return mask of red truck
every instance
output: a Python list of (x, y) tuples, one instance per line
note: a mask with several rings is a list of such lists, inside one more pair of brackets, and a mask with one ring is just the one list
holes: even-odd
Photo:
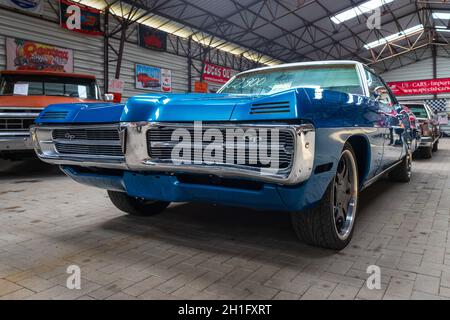
[(15, 160), (32, 153), (32, 147), (29, 132), (29, 128), (41, 111), (50, 104), (85, 102), (97, 102), (102, 99), (101, 95), (95, 76), (82, 74), (26, 70), (18, 71), (4, 71), (0, 72), (0, 158)]

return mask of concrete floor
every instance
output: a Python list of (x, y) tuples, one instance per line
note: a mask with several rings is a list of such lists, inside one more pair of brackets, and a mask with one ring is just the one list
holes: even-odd
[[(395, 184), (388, 181), (380, 181), (362, 194), (354, 238), (348, 248), (338, 253), (306, 246), (298, 242), (291, 228), (288, 215), (274, 212), (258, 212), (249, 210), (198, 204), (180, 204), (170, 207), (164, 214), (150, 218), (135, 218), (124, 215), (110, 203), (104, 191), (77, 184), (63, 175), (57, 169), (34, 160), (22, 162), (0, 162), (0, 299), (272, 299), (435, 299), (450, 298), (450, 140), (443, 140), (433, 160), (415, 160), (413, 178), (411, 184)], [(369, 290), (366, 285), (367, 267), (375, 264), (381, 268), (381, 290)], [(70, 290), (66, 287), (67, 269), (71, 264), (81, 267), (81, 290)]]

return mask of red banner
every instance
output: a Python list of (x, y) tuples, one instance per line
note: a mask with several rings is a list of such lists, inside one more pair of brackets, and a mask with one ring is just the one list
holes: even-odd
[(425, 95), (446, 93), (450, 93), (450, 78), (442, 78), (440, 79), (425, 80), (421, 80), (398, 82), (389, 82), (388, 84), (394, 94), (398, 96), (413, 95)]
[(234, 77), (235, 72), (233, 69), (225, 67), (220, 66), (206, 62), (205, 63), (204, 69), (203, 73), (202, 78), (204, 81), (216, 82), (214, 83), (225, 84), (233, 75)]

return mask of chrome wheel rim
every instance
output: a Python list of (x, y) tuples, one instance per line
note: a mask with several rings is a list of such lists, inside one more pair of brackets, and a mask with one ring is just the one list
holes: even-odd
[(344, 150), (340, 159), (334, 180), (333, 193), (333, 215), (335, 231), (340, 240), (346, 240), (349, 236), (353, 228), (357, 206), (358, 194), (358, 185), (356, 164), (352, 153), (348, 150)]
[(407, 174), (409, 179), (411, 178), (412, 174), (412, 156), (411, 152), (409, 152), (407, 158)]

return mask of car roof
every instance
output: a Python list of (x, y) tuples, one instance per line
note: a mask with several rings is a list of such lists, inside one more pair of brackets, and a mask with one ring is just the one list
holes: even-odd
[(261, 71), (274, 69), (287, 68), (303, 66), (325, 65), (363, 65), (362, 63), (357, 61), (351, 60), (327, 60), (323, 61), (318, 61), (304, 62), (290, 63), (277, 65), (258, 68), (245, 71), (244, 71), (238, 74), (244, 74), (253, 72), (257, 71)]
[(48, 76), (52, 76), (78, 78), (95, 79), (95, 75), (81, 74), (73, 73), (57, 72), (51, 71), (29, 70), (3, 70), (5, 71), (0, 71), (0, 74), (11, 75), (35, 75)]

